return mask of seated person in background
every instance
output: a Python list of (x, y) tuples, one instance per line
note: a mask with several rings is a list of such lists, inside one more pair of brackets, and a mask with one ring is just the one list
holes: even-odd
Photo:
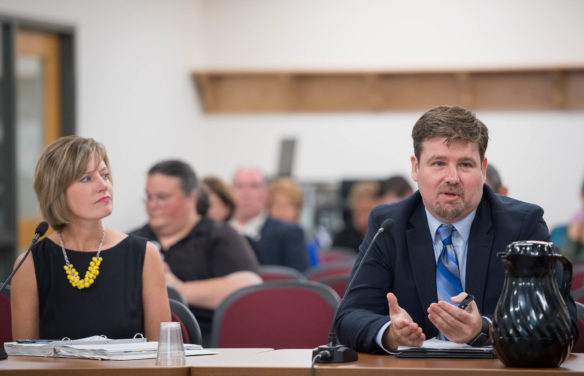
[(209, 206), (207, 214), (210, 218), (218, 222), (228, 222), (232, 219), (235, 209), (235, 200), (231, 188), (220, 179), (213, 176), (203, 178), (203, 187), (206, 191), (209, 203)]
[(504, 196), (508, 196), (508, 188), (502, 184), (502, 180), (497, 169), (493, 165), (489, 164), (487, 167), (486, 176), (486, 183), (494, 192)]
[(213, 312), (227, 295), (241, 288), (262, 282), (258, 274), (258, 263), (249, 245), (228, 225), (216, 222), (196, 212), (197, 192), (197, 179), (195, 173), (187, 163), (176, 160), (166, 160), (158, 163), (150, 168), (147, 179), (145, 204), (149, 222), (131, 233), (159, 243), (167, 266), (165, 274), (167, 285), (176, 289), (186, 300), (198, 321), (204, 340), (210, 335)]
[(390, 176), (390, 177), (381, 183), (380, 188), (379, 196), (380, 204), (385, 203), (391, 203), (402, 200), (412, 194), (413, 190), (409, 182), (403, 176), (399, 175)]
[(267, 214), (268, 188), (264, 176), (258, 169), (246, 167), (237, 170), (233, 178), (233, 190), (236, 202), (236, 209), (234, 217), (231, 223), (238, 231), (248, 239), (261, 265), (281, 265), (291, 267), (303, 272), (309, 266), (309, 260), (304, 241), (304, 231), (297, 225), (284, 222), (273, 218)]
[[(371, 213), (369, 231), (362, 245), (357, 264), (383, 221), (390, 218), (394, 221), (393, 227), (379, 236), (354, 283), (359, 287), (345, 294), (345, 304), (340, 310), (336, 327), (340, 342), (360, 352), (378, 353), (389, 350), (396, 350), (398, 346), (420, 346), (426, 338), (446, 338), (453, 342), (480, 346), (492, 343), (490, 321), (500, 296), (505, 278), (505, 267), (496, 255), (510, 243), (519, 240), (549, 240), (549, 233), (540, 207), (496, 194), (484, 183), (487, 164), (485, 156), (488, 142), (488, 129), (474, 114), (460, 107), (439, 106), (425, 113), (416, 123), (412, 132), (415, 155), (411, 157), (412, 179), (418, 183), (418, 192), (399, 202), (376, 207)], [(566, 303), (571, 316), (574, 339), (578, 338), (576, 308), (573, 300), (570, 296)], [(456, 307), (469, 292), (476, 298), (465, 311)]]
[[(303, 205), (303, 194), (302, 187), (291, 178), (287, 177), (280, 177), (273, 180), (269, 186), (269, 199), (268, 208), (271, 217), (286, 222), (298, 225)], [(319, 265), (319, 258), (318, 254), (319, 248), (319, 240), (323, 235), (319, 233), (319, 237), (315, 237), (308, 242), (306, 246), (309, 258), (309, 264), (311, 268)]]
[(142, 333), (150, 340), (157, 340), (161, 322), (169, 321), (171, 316), (160, 255), (154, 245), (142, 239), (105, 227), (101, 221), (113, 211), (113, 193), (109, 162), (104, 146), (90, 138), (70, 136), (58, 139), (46, 148), (38, 161), (35, 172), (34, 187), (42, 215), (55, 231), (37, 243), (12, 280), (11, 293), (12, 330), (14, 339), (60, 339), (64, 337), (75, 339), (96, 335), (105, 335), (109, 338), (131, 338), (137, 333)]
[(351, 223), (345, 226), (340, 232), (336, 234), (333, 240), (333, 247), (342, 247), (354, 250), (355, 252), (359, 252), (359, 247), (368, 229), (368, 217), (371, 211), (379, 202), (379, 195), (380, 187), (378, 182), (357, 182), (351, 186), (347, 200), (347, 204), (350, 209), (351, 215)]
[(580, 195), (582, 202), (582, 206), (572, 217), (568, 225), (566, 234), (568, 240), (564, 246), (568, 252), (568, 256), (576, 260), (584, 260), (584, 181), (582, 184)]
[(269, 212), (271, 217), (285, 222), (297, 224), (303, 207), (303, 194), (302, 189), (293, 179), (285, 177), (275, 178), (270, 184), (269, 189), (270, 193), (268, 206)]

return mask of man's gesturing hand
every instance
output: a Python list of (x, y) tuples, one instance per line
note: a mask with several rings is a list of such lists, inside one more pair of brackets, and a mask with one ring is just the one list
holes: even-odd
[[(474, 301), (465, 309), (461, 309), (455, 305), (449, 303), (445, 301), (440, 301), (437, 303), (432, 303), (428, 309), (428, 318), (436, 327), (442, 333), (452, 342), (461, 343), (467, 343), (478, 335), (482, 327), (482, 318)], [(467, 293), (463, 292), (451, 298), (453, 303), (458, 304), (466, 297)]]
[(384, 332), (382, 340), (384, 347), (392, 351), (396, 351), (398, 346), (422, 346), (425, 336), (422, 330), (417, 323), (414, 322), (406, 311), (399, 306), (396, 296), (392, 293), (388, 293), (387, 298), (391, 323), (387, 330)]

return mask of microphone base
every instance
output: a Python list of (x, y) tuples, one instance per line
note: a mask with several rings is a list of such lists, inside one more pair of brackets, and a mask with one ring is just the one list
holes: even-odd
[(7, 358), (7, 354), (4, 349), (0, 349), (0, 360), (3, 360)]
[(323, 354), (320, 358), (315, 361), (318, 363), (343, 363), (347, 362), (356, 361), (358, 358), (356, 351), (346, 346), (342, 345), (325, 345), (317, 347), (313, 350), (312, 354), (313, 358), (319, 354)]

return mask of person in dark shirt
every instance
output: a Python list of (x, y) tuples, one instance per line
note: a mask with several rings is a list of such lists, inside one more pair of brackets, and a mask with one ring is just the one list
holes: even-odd
[(210, 333), (213, 312), (226, 297), (237, 289), (262, 282), (258, 274), (258, 263), (249, 244), (227, 224), (215, 222), (206, 216), (198, 214), (196, 210), (197, 194), (197, 179), (193, 170), (187, 163), (176, 160), (166, 160), (156, 164), (149, 170), (146, 186), (146, 208), (149, 218), (149, 223), (131, 233), (159, 243), (167, 267), (165, 273), (167, 285), (176, 289), (186, 300), (198, 321), (205, 340)]

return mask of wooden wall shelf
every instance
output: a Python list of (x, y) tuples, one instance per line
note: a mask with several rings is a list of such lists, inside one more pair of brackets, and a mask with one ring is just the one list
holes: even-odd
[(423, 111), (442, 104), (458, 105), (475, 110), (584, 110), (584, 67), (565, 68), (517, 69), (484, 70), (367, 72), (255, 72), (219, 71), (198, 71), (193, 74), (205, 113), (268, 113), (291, 112), (364, 112), (387, 111)]

